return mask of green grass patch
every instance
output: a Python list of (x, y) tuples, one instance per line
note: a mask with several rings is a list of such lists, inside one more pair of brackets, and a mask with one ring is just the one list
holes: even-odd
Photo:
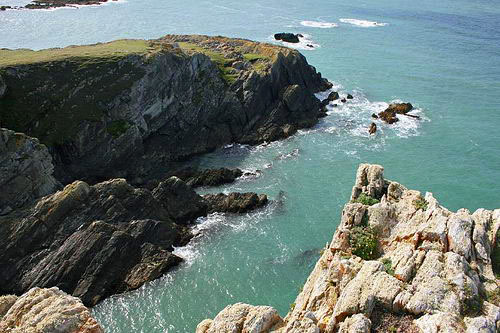
[(364, 193), (361, 193), (357, 199), (353, 200), (353, 203), (360, 203), (364, 205), (368, 205), (370, 206), (379, 203), (380, 201)]
[(258, 60), (270, 60), (270, 57), (269, 57), (265, 55), (254, 53), (246, 53), (242, 55), (244, 56), (243, 57), (246, 61), (253, 62), (254, 62)]
[(352, 228), (349, 237), (349, 241), (352, 253), (360, 257), (365, 260), (372, 260), (377, 257), (378, 237), (376, 231), (370, 227), (365, 227), (357, 226)]
[(221, 53), (206, 49), (198, 45), (192, 43), (186, 42), (179, 42), (178, 44), (180, 48), (190, 53), (194, 52), (203, 54), (209, 57), (217, 66), (220, 72), (222, 79), (229, 85), (236, 81), (238, 77), (238, 74), (233, 73), (233, 69), (231, 65), (235, 60), (231, 58), (227, 58)]
[(148, 41), (144, 40), (118, 40), (112, 42), (81, 46), (71, 46), (63, 48), (55, 48), (36, 51), (25, 49), (10, 50), (8, 49), (0, 49), (0, 67), (5, 67), (28, 64), (60, 61), (75, 58), (86, 58), (90, 59), (101, 58), (114, 58), (123, 57), (132, 54), (144, 54), (154, 49)]
[(423, 211), (427, 210), (428, 204), (428, 203), (424, 198), (420, 197), (419, 198), (414, 200), (413, 203), (414, 206), (416, 210), (423, 210)]
[(394, 275), (394, 269), (392, 267), (392, 263), (391, 259), (387, 258), (385, 258), (380, 261), (383, 263), (386, 272), (390, 275)]
[(117, 138), (124, 134), (131, 126), (131, 124), (125, 120), (115, 120), (110, 123), (107, 128), (108, 133), (112, 135), (115, 138)]

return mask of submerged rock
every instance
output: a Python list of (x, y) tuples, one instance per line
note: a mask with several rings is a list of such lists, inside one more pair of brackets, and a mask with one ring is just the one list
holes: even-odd
[[(345, 205), (339, 225), (330, 244), (326, 247), (291, 309), (280, 325), (274, 328), (273, 332), (387, 332), (395, 327), (405, 332), (497, 332), (500, 327), (499, 278), (494, 273), (491, 259), (497, 242), (500, 219), (500, 208), (493, 211), (479, 209), (472, 214), (466, 208), (452, 212), (441, 206), (431, 193), (422, 194), (393, 181), (385, 180), (382, 166), (362, 164), (358, 170), (350, 201)], [(247, 332), (241, 328), (242, 316), (222, 316), (218, 317), (218, 332)], [(214, 329), (214, 321), (207, 320), (203, 329)], [(264, 321), (263, 315), (253, 321)], [(252, 332), (269, 332), (256, 329)]]
[(3, 215), (32, 201), (35, 199), (54, 192), (62, 186), (59, 183), (52, 175), (53, 169), (52, 159), (46, 147), (37, 140), (26, 135), (2, 128), (0, 128), (0, 215)]
[(210, 194), (202, 196), (208, 203), (209, 208), (209, 212), (236, 213), (244, 213), (254, 209), (259, 208), (267, 204), (268, 200), (267, 196), (263, 194), (259, 195), (255, 193), (240, 193), (232, 192), (234, 193), (226, 194), (222, 193), (216, 194)]
[[(0, 296), (0, 331), (4, 333), (103, 333), (104, 331), (91, 314), (78, 298), (71, 296), (54, 287), (49, 289), (34, 288), (19, 297), (15, 296)], [(8, 307), (4, 314), (1, 309)]]
[(275, 40), (279, 40), (290, 43), (298, 43), (300, 42), (299, 37), (302, 37), (302, 35), (290, 33), (276, 33), (274, 36)]

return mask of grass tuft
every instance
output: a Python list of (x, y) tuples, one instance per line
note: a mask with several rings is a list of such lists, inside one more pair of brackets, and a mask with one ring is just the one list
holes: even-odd
[(380, 201), (364, 193), (361, 193), (357, 199), (353, 200), (353, 203), (360, 203), (364, 205), (368, 205), (371, 206), (380, 202)]
[(352, 253), (360, 257), (365, 260), (371, 260), (377, 257), (378, 238), (374, 229), (370, 227), (362, 227), (358, 226), (352, 228), (349, 237), (349, 241), (352, 251)]

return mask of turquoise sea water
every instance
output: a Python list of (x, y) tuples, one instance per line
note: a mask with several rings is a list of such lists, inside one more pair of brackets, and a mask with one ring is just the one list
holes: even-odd
[[(339, 221), (342, 206), (348, 200), (358, 164), (362, 162), (379, 163), (385, 167), (387, 177), (419, 190), (432, 192), (441, 203), (452, 210), (500, 207), (500, 13), (500, 2), (493, 0), (394, 1), (262, 1), (127, 0), (102, 6), (48, 11), (0, 11), (0, 47), (44, 48), (107, 41), (119, 38), (154, 38), (169, 33), (200, 33), (243, 37), (260, 41), (270, 41), (272, 33), (285, 31), (305, 33), (317, 49), (303, 51), (309, 62), (339, 87), (341, 92), (353, 92), (355, 100), (333, 111), (314, 128), (281, 142), (259, 147), (233, 146), (195, 160), (203, 166), (226, 166), (263, 171), (259, 178), (241, 180), (232, 185), (203, 191), (254, 191), (268, 194), (279, 201), (258, 212), (242, 216), (211, 216), (196, 227), (204, 233), (187, 247), (176, 250), (187, 262), (170, 274), (135, 291), (108, 299), (94, 309), (95, 315), (108, 332), (193, 332), (198, 322), (217, 313), (228, 304), (243, 302), (272, 305), (285, 315), (317, 259), (319, 249), (330, 240)], [(371, 115), (393, 100), (411, 101), (424, 120), (404, 119), (393, 127), (379, 124), (379, 133), (373, 137), (366, 135)], [(320, 28), (303, 21), (335, 23), (336, 27)], [(23, 4), (24, 0), (0, 0), (0, 5)]]

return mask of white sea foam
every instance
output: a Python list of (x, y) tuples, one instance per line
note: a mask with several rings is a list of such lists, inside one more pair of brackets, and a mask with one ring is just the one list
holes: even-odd
[(361, 27), (371, 27), (384, 26), (388, 25), (388, 23), (384, 23), (373, 21), (364, 20), (349, 18), (341, 18), (339, 21), (343, 23), (349, 24)]
[[(399, 122), (390, 125), (385, 123), (379, 119), (372, 119), (371, 114), (377, 114), (386, 109), (390, 103), (401, 103), (401, 100), (393, 100), (389, 102), (371, 101), (361, 92), (356, 90), (352, 91), (353, 99), (347, 99), (346, 104), (340, 101), (347, 96), (347, 92), (342, 89), (338, 89), (341, 85), (336, 84), (333, 88), (316, 96), (320, 99), (326, 98), (331, 91), (339, 91), (340, 98), (330, 103), (327, 107), (327, 114), (329, 115), (317, 129), (324, 132), (341, 135), (346, 132), (352, 136), (363, 138), (381, 138), (374, 145), (378, 147), (384, 144), (385, 136), (392, 134), (404, 138), (419, 135), (419, 129), (423, 121), (430, 121), (417, 106), (409, 114), (420, 116), (421, 120), (402, 115), (398, 115)], [(371, 121), (377, 125), (377, 135), (370, 135), (368, 131)], [(332, 104), (337, 104), (336, 108)]]
[(311, 21), (301, 21), (300, 24), (307, 27), (320, 28), (331, 28), (336, 27), (339, 25), (336, 23), (327, 22)]

